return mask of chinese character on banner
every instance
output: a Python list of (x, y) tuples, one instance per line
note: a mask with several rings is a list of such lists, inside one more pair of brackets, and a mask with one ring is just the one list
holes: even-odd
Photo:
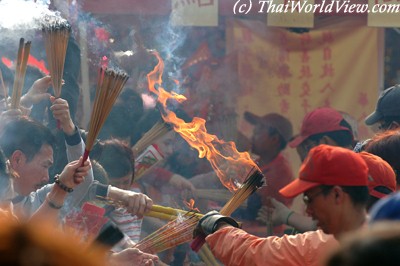
[(300, 97), (304, 98), (302, 97), (310, 96), (310, 93), (311, 89), (309, 84), (307, 81), (303, 83), (302, 86), (302, 90), (300, 96)]
[(218, 26), (218, 0), (172, 0), (171, 3), (172, 7), (171, 16), (171, 21), (172, 25), (177, 26)]
[(399, 16), (400, 8), (400, 1), (396, 0), (368, 0), (369, 9), (368, 14), (368, 26), (377, 27), (400, 27), (400, 14)]
[[(284, 7), (285, 5), (289, 5), (288, 12), (281, 12), (278, 10), (268, 10), (267, 21), (267, 26), (286, 27), (297, 27), (310, 28), (314, 27), (314, 12), (308, 8), (313, 8), (315, 1), (313, 0), (297, 0), (293, 1), (283, 0), (275, 0), (270, 3), (270, 9), (274, 6), (275, 9), (279, 8), (279, 6)], [(266, 7), (264, 11), (266, 11), (268, 7)]]
[(330, 93), (334, 92), (335, 90), (330, 83), (326, 83), (328, 84), (324, 84), (326, 85), (321, 89), (320, 90), (321, 93), (329, 92)]
[(288, 83), (282, 83), (278, 85), (277, 91), (279, 96), (282, 96), (287, 95), (287, 96), (291, 94), (290, 91), (290, 84)]
[(332, 51), (330, 47), (324, 47), (323, 50), (323, 60), (326, 61), (331, 60), (332, 58)]
[(322, 74), (321, 72), (320, 78), (331, 77), (335, 76), (334, 75), (334, 69), (332, 65), (332, 64), (325, 63), (322, 67)]
[(300, 71), (299, 79), (300, 77), (300, 79), (305, 78), (311, 78), (312, 76), (311, 69), (309, 65), (302, 65)]
[(333, 35), (331, 31), (325, 31), (323, 32), (322, 33), (322, 44), (326, 44), (331, 45), (334, 43), (334, 39)]
[(286, 114), (288, 113), (290, 106), (289, 107), (289, 102), (287, 100), (283, 99), (282, 99), (280, 103), (280, 109), (281, 113)]

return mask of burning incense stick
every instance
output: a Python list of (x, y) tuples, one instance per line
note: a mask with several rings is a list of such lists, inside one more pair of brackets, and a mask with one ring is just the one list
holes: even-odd
[[(191, 213), (191, 212), (178, 216), (178, 218), (170, 222), (141, 241), (135, 246), (143, 251), (153, 253), (157, 253), (176, 246), (191, 240), (193, 231), (199, 220), (201, 219), (202, 215)], [(262, 185), (264, 177), (258, 169), (252, 172), (252, 174), (247, 179), (245, 183), (234, 193), (232, 197), (221, 210), (220, 213), (224, 215), (231, 215), (237, 207)], [(192, 242), (192, 249), (198, 252), (205, 242), (205, 236), (199, 236)], [(163, 207), (159, 209), (155, 206), (155, 210), (163, 212), (163, 215), (172, 215), (164, 213), (173, 213), (176, 209), (169, 210), (169, 208)]]
[(140, 155), (148, 146), (154, 143), (154, 141), (164, 135), (171, 130), (170, 126), (169, 125), (161, 121), (159, 121), (148, 131), (140, 138), (132, 148), (133, 151), (135, 155), (136, 156)]
[(21, 38), (19, 43), (19, 47), (17, 57), (17, 62), (16, 66), (15, 73), (13, 88), (11, 99), (11, 109), (15, 109), (19, 108), (20, 104), (20, 100), (22, 95), (22, 90), (24, 83), (27, 65), (28, 58), (30, 52), (31, 42), (29, 41), (25, 43), (24, 39), (22, 38)]
[(45, 47), (47, 59), (48, 64), (55, 96), (57, 98), (61, 96), (62, 80), (65, 60), (68, 41), (70, 35), (71, 29), (71, 25), (64, 19), (57, 17), (47, 17), (43, 24), (42, 31), (45, 41)]
[(102, 66), (99, 71), (99, 76), (97, 82), (96, 93), (92, 111), (91, 115), (88, 135), (86, 141), (86, 146), (85, 151), (83, 157), (83, 163), (87, 160), (89, 154), (100, 131), (112, 108), (112, 107), (129, 77), (126, 73), (120, 70), (109, 69)]
[(189, 241), (192, 239), (193, 229), (198, 222), (199, 218), (192, 214), (187, 214), (189, 215), (184, 215), (168, 223), (159, 229), (140, 241), (135, 247), (139, 249), (144, 252), (155, 254), (168, 249)]
[[(66, 54), (69, 36), (70, 36), (71, 28), (70, 24), (64, 19), (57, 17), (47, 17), (45, 22), (42, 28), (42, 32), (45, 40), (45, 46), (46, 54), (54, 92), (54, 97), (59, 98), (61, 94), (63, 73)], [(57, 121), (57, 128), (60, 129), (60, 121)]]
[[(264, 176), (259, 169), (253, 170), (251, 175), (239, 189), (234, 193), (232, 197), (224, 206), (219, 212), (223, 215), (230, 216), (243, 202), (263, 184)], [(195, 238), (196, 239), (192, 242), (191, 247), (194, 251), (198, 252), (202, 246), (205, 242), (205, 236), (200, 235)]]

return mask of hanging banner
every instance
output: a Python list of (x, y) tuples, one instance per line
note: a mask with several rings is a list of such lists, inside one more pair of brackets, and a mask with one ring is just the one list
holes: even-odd
[(301, 27), (310, 28), (314, 27), (314, 17), (315, 9), (314, 0), (295, 0), (291, 1), (285, 0), (275, 0), (271, 1), (262, 1), (263, 5), (259, 8), (264, 12), (267, 13), (267, 26), (290, 27)]
[(369, 0), (368, 24), (368, 26), (381, 27), (400, 27), (400, 0)]
[(218, 26), (218, 0), (171, 0), (172, 8), (170, 22), (175, 26)]
[[(242, 94), (237, 99), (237, 112), (241, 119), (238, 124), (238, 128), (249, 137), (251, 133), (251, 126), (244, 120), (242, 115), (244, 111), (249, 111), (259, 115), (264, 115), (271, 112), (279, 113), (289, 118), (293, 125), (295, 135), (299, 133), (301, 124), (305, 114), (318, 107), (328, 106), (347, 113), (358, 122), (358, 133), (360, 139), (370, 137), (371, 133), (364, 123), (364, 118), (373, 111), (378, 97), (379, 79), (379, 63), (381, 59), (378, 48), (382, 42), (379, 32), (381, 29), (362, 26), (355, 26), (350, 22), (343, 22), (339, 25), (332, 25), (328, 27), (300, 34), (289, 31), (283, 28), (267, 27), (264, 23), (255, 21), (233, 20), (228, 23), (227, 42), (227, 48), (229, 52), (238, 51), (238, 70)], [(291, 157), (294, 161), (298, 160), (295, 150)]]

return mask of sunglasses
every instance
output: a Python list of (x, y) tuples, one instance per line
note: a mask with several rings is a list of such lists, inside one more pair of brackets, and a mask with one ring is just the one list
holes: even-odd
[(320, 195), (329, 191), (333, 188), (331, 187), (326, 187), (328, 188), (323, 188), (319, 191), (311, 195), (308, 195), (304, 194), (303, 197), (303, 203), (304, 201), (305, 205), (307, 205), (311, 204), (315, 199), (316, 198)]

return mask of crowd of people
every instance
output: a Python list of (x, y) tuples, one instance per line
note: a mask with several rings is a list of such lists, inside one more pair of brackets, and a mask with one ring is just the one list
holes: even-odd
[[(36, 71), (28, 73), (19, 109), (10, 109), (6, 95), (2, 91), (0, 125), (0, 264), (11, 265), (203, 265), (201, 258), (186, 245), (172, 248), (158, 254), (149, 254), (136, 248), (135, 244), (164, 225), (166, 221), (145, 216), (154, 204), (184, 209), (188, 201), (194, 198), (203, 216), (193, 231), (195, 236), (201, 233), (206, 235), (206, 242), (215, 258), (223, 265), (397, 265), (396, 249), (400, 242), (400, 227), (396, 222), (400, 217), (399, 185), (400, 157), (400, 86), (393, 86), (383, 91), (377, 101), (376, 110), (364, 120), (377, 133), (368, 140), (356, 140), (351, 123), (341, 111), (328, 107), (318, 108), (305, 115), (299, 134), (295, 135), (289, 119), (277, 113), (268, 113), (261, 117), (246, 111), (243, 117), (254, 127), (251, 139), (251, 153), (268, 183), (248, 198), (246, 204), (227, 217), (217, 212), (229, 198), (221, 201), (223, 187), (217, 175), (206, 161), (199, 158), (182, 137), (170, 128), (149, 144), (159, 155), (158, 161), (143, 172), (138, 172), (140, 154), (134, 147), (149, 130), (163, 119), (155, 100), (140, 89), (147, 86), (146, 81), (133, 87), (124, 88), (99, 134), (88, 160), (83, 161), (87, 132), (78, 126), (79, 86), (78, 82), (80, 53), (77, 43), (71, 38), (68, 46), (64, 74), (65, 85), (60, 97), (54, 98), (51, 87), (51, 77)], [(81, 221), (80, 228), (69, 228), (89, 205), (103, 209), (105, 219), (112, 222), (124, 236), (110, 246), (96, 238), (100, 231)], [(296, 149), (302, 163), (297, 176), (282, 152), (288, 148)], [(14, 71), (0, 62), (0, 66), (5, 88), (11, 91)], [(144, 77), (151, 69), (146, 62), (143, 67), (135, 64), (129, 71)], [(304, 212), (292, 209), (293, 199), (302, 194)], [(219, 194), (219, 199), (199, 195), (202, 188)], [(190, 120), (183, 110), (178, 110), (185, 120)]]

